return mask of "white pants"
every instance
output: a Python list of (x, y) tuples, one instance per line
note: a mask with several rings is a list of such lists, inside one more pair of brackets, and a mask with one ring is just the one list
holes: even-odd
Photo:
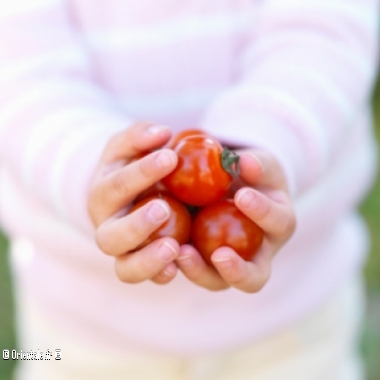
[[(358, 341), (361, 330), (362, 313), (365, 299), (361, 279), (355, 278), (336, 294), (333, 300), (312, 314), (274, 335), (239, 350), (222, 354), (206, 356), (195, 360), (182, 360), (169, 356), (144, 356), (119, 353), (112, 354), (102, 351), (101, 347), (97, 348), (80, 344), (72, 337), (65, 335), (38, 310), (32, 300), (19, 299), (20, 350), (51, 350), (53, 356), (50, 361), (19, 361), (15, 375), (16, 380), (202, 380), (364, 380), (364, 376), (358, 352)], [(55, 348), (61, 349), (61, 360), (54, 360)]]

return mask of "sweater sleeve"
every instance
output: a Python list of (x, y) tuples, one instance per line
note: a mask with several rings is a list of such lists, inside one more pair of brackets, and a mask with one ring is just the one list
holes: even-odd
[(93, 230), (86, 208), (86, 196), (91, 179), (103, 149), (110, 136), (128, 126), (132, 122), (123, 112), (113, 97), (93, 79), (90, 56), (80, 41), (70, 19), (70, 13), (65, 0), (13, 0), (0, 10), (0, 100), (0, 157), (1, 163), (28, 193), (37, 198), (55, 213), (83, 231), (89, 232)]
[(283, 166), (293, 197), (316, 182), (331, 165), (352, 125), (355, 118), (368, 105), (377, 67), (379, 0), (272, 0), (263, 2), (259, 14), (250, 19), (249, 35), (239, 63), (239, 82), (219, 96), (207, 110), (202, 121), (202, 126), (207, 130), (216, 130), (220, 139), (233, 143), (254, 146), (270, 150)]

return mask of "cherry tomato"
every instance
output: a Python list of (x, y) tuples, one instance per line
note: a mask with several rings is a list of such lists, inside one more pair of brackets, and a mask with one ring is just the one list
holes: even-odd
[(185, 205), (180, 202), (169, 195), (164, 193), (161, 193), (145, 198), (134, 205), (129, 212), (131, 213), (154, 199), (161, 199), (167, 202), (171, 211), (169, 219), (149, 236), (138, 248), (139, 249), (143, 247), (157, 239), (164, 237), (171, 237), (177, 240), (180, 245), (189, 242), (191, 233), (191, 226), (192, 220), (190, 214)]
[(195, 206), (204, 206), (212, 203), (222, 198), (228, 190), (233, 180), (233, 177), (238, 175), (238, 164), (239, 156), (225, 148), (225, 149), (214, 139), (207, 136), (198, 135), (186, 137), (179, 141), (173, 149), (177, 154), (178, 158), (178, 163), (176, 168), (168, 175), (161, 180), (172, 194), (184, 203)]
[(207, 135), (205, 134), (207, 133), (200, 129), (195, 128), (193, 129), (187, 129), (180, 132), (176, 135), (173, 138), (170, 144), (170, 148), (174, 148), (179, 141), (187, 137), (191, 136), (202, 135)]
[(237, 208), (232, 199), (225, 199), (205, 207), (199, 211), (193, 223), (192, 234), (192, 243), (209, 265), (213, 265), (210, 258), (213, 252), (218, 248), (223, 246), (227, 246), (235, 250), (244, 260), (248, 261), (252, 260), (262, 243), (264, 235), (263, 230), (252, 221)]

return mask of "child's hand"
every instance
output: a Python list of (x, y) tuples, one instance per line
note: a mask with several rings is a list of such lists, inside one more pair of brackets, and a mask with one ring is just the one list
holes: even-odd
[(88, 196), (88, 210), (91, 218), (97, 229), (96, 234), (96, 240), (100, 249), (107, 254), (115, 257), (115, 268), (117, 276), (123, 281), (129, 283), (135, 283), (150, 279), (157, 283), (167, 283), (175, 277), (178, 268), (173, 261), (179, 254), (180, 247), (174, 239), (168, 238), (162, 238), (131, 254), (148, 236), (169, 218), (169, 208), (165, 201), (157, 200), (150, 202), (129, 215), (126, 215), (130, 204), (136, 196), (165, 176), (175, 168), (177, 163), (177, 156), (172, 150), (166, 149), (159, 150), (137, 159), (143, 153), (162, 146), (171, 138), (170, 128), (141, 122), (134, 124), (124, 131), (116, 135), (108, 142), (101, 159)]
[(270, 277), (271, 261), (274, 255), (292, 235), (295, 229), (296, 222), (285, 178), (282, 169), (273, 156), (263, 150), (239, 151), (240, 157), (241, 176), (237, 185), (240, 189), (236, 193), (234, 197), (235, 203), (239, 209), (263, 229), (265, 233), (264, 243), (252, 262), (247, 262), (240, 258), (236, 252), (227, 247), (221, 247), (213, 253), (211, 258), (216, 270), (205, 263), (195, 248), (189, 245), (182, 246), (180, 255), (176, 261), (178, 266), (189, 280), (198, 285), (211, 290), (222, 290), (231, 286), (249, 293), (257, 292), (264, 286)]

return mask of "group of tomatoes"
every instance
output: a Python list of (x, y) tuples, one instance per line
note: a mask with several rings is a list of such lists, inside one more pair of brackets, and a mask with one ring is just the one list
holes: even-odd
[(212, 265), (210, 257), (217, 248), (227, 246), (233, 249), (245, 260), (251, 260), (262, 243), (264, 232), (235, 206), (233, 199), (228, 198), (230, 188), (234, 180), (239, 174), (239, 156), (227, 148), (223, 148), (217, 140), (198, 129), (188, 129), (175, 136), (170, 144), (170, 148), (174, 150), (178, 157), (178, 164), (173, 171), (145, 193), (139, 196), (130, 211), (130, 213), (154, 199), (161, 199), (166, 201), (171, 211), (169, 219), (160, 227), (150, 235), (140, 248), (161, 237), (169, 236), (177, 240), (180, 245), (190, 243), (195, 247), (209, 265)]

